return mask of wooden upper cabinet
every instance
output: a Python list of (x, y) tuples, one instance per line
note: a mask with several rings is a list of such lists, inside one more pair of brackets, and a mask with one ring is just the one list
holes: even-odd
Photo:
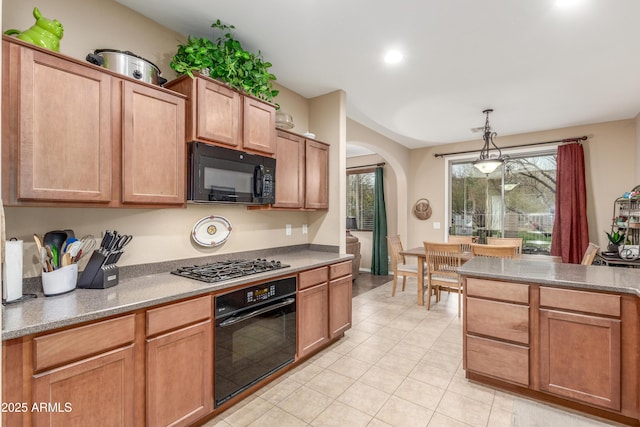
[(319, 142), (310, 140), (306, 140), (305, 185), (305, 207), (312, 209), (327, 209), (329, 205), (329, 145)]
[(268, 154), (274, 154), (276, 142), (275, 121), (276, 110), (274, 106), (250, 97), (244, 97), (243, 132), (243, 148), (249, 150), (253, 150)]
[(3, 43), (3, 182), (5, 204), (16, 204), (20, 201), (48, 201), (108, 203), (112, 197), (111, 76), (98, 70), (67, 61), (63, 58), (5, 41)]
[(199, 141), (262, 154), (273, 155), (275, 151), (275, 106), (243, 94), (223, 83), (195, 73), (195, 79), (188, 76), (182, 76), (166, 84), (165, 87), (188, 96), (187, 111), (186, 141)]
[(6, 205), (45, 206), (99, 206), (118, 207), (124, 204), (176, 206), (185, 204), (186, 173), (185, 118), (185, 97), (162, 88), (131, 80), (111, 71), (4, 36), (3, 40), (2, 193)]
[(186, 160), (186, 147), (184, 143), (184, 129), (185, 103), (184, 98), (146, 86), (123, 80), (122, 138), (122, 201), (126, 203), (185, 204)]
[(195, 121), (193, 128), (195, 132), (189, 139), (215, 142), (241, 149), (242, 140), (241, 129), (242, 107), (240, 94), (213, 81), (198, 78), (193, 82), (196, 86), (196, 98), (193, 102), (196, 110), (194, 115)]
[[(300, 135), (277, 129), (276, 136), (276, 148), (275, 152), (276, 162), (276, 202), (267, 208), (290, 210), (309, 210), (328, 209), (329, 203), (329, 145), (318, 141), (307, 139)], [(265, 207), (256, 207), (260, 209)]]
[(273, 207), (290, 208), (300, 208), (304, 207), (305, 163), (305, 142), (304, 138), (282, 132), (277, 132), (276, 149), (276, 190), (275, 195), (276, 201)]

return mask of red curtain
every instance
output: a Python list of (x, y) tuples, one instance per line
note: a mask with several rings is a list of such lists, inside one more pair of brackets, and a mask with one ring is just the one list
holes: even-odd
[(586, 195), (584, 152), (581, 144), (573, 143), (558, 147), (557, 161), (556, 200), (555, 220), (552, 239), (551, 254), (561, 256), (563, 262), (579, 264), (589, 244), (588, 227), (586, 209)]

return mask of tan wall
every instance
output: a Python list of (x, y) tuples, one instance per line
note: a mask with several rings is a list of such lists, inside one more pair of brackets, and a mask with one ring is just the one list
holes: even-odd
[[(347, 143), (367, 148), (378, 154), (370, 159), (378, 159), (385, 162), (385, 200), (387, 211), (388, 235), (400, 235), (402, 241), (407, 242), (409, 209), (408, 192), (408, 173), (410, 169), (410, 150), (403, 146), (348, 118), (347, 123)], [(362, 254), (361, 268), (370, 269), (372, 252), (372, 232), (356, 232), (355, 235), (361, 240)], [(348, 159), (348, 166), (354, 166), (373, 163), (378, 161), (370, 161), (367, 155)]]
[[(584, 145), (586, 168), (587, 212), (590, 240), (598, 244), (602, 247), (606, 247), (607, 241), (604, 231), (609, 230), (615, 198), (637, 185), (638, 171), (636, 133), (636, 121), (632, 119), (510, 136), (498, 136), (495, 141), (499, 147), (574, 137), (585, 135), (590, 137)], [(430, 200), (433, 211), (432, 219), (421, 221), (412, 216), (409, 217), (409, 246), (418, 246), (425, 240), (443, 241), (447, 228), (445, 222), (445, 159), (435, 158), (434, 154), (482, 148), (482, 141), (474, 141), (412, 150), (409, 183), (409, 200), (415, 200), (424, 196)], [(442, 227), (439, 231), (433, 227), (434, 222), (440, 222)]]
[(12, 28), (22, 31), (33, 25), (35, 21), (32, 14), (34, 5), (38, 7), (44, 17), (51, 19), (58, 19), (64, 27), (64, 34), (60, 44), (60, 53), (82, 60), (93, 50), (106, 48), (130, 51), (152, 62), (161, 69), (164, 77), (170, 80), (176, 77), (169, 64), (177, 49), (177, 44), (186, 42), (186, 37), (167, 28), (112, 0), (93, 0), (87, 1), (65, 0), (39, 0), (35, 3), (16, 0), (3, 0), (2, 31)]
[(274, 83), (274, 88), (280, 91), (274, 101), (276, 103), (280, 106), (280, 110), (288, 113), (292, 115), (294, 126), (290, 131), (300, 134), (304, 134), (306, 132), (315, 132), (309, 129), (309, 100), (303, 97), (279, 84)]
[[(396, 175), (393, 169), (387, 164), (384, 168), (384, 185), (385, 203), (387, 215), (387, 227), (388, 235), (394, 235), (398, 234), (398, 200), (398, 196), (399, 190)], [(361, 243), (361, 253), (362, 257), (360, 267), (363, 270), (370, 270), (372, 257), (372, 241), (373, 233), (369, 231), (354, 231), (350, 232), (359, 239)], [(375, 154), (371, 155), (352, 157), (347, 159), (347, 167), (355, 167), (380, 163), (386, 160), (379, 155)]]
[(318, 140), (330, 144), (329, 161), (330, 165), (329, 172), (329, 211), (310, 212), (309, 216), (310, 222), (309, 231), (311, 241), (316, 244), (333, 245), (339, 245), (341, 253), (345, 251), (346, 242), (345, 237), (345, 223), (344, 218), (346, 210), (346, 178), (344, 173), (346, 153), (346, 94), (342, 91), (336, 91), (325, 95), (312, 98), (309, 105), (309, 125), (313, 130)]
[[(33, 233), (42, 234), (49, 230), (71, 228), (79, 235), (92, 234), (98, 237), (104, 229), (113, 229), (135, 236), (118, 265), (129, 265), (290, 245), (310, 243), (340, 245), (340, 222), (344, 241), (344, 221), (338, 221), (344, 211), (344, 191), (337, 190), (345, 184), (337, 178), (344, 161), (344, 117), (344, 95), (330, 95), (317, 101), (315, 110), (318, 139), (325, 135), (331, 144), (331, 210), (327, 213), (249, 211), (243, 206), (209, 205), (190, 205), (185, 209), (160, 209), (14, 208), (6, 208), (7, 235), (25, 240), (24, 270), (26, 278), (39, 275)], [(109, 48), (129, 50), (155, 63), (164, 71), (164, 76), (170, 79), (174, 76), (168, 65), (179, 41), (186, 38), (111, 0), (93, 0), (87, 3), (68, 0), (42, 0), (37, 4), (44, 16), (61, 21), (66, 30), (61, 43), (61, 53), (83, 60), (87, 53), (96, 48)], [(190, 237), (191, 229), (199, 219), (209, 215), (225, 216), (232, 224), (233, 230), (227, 242), (217, 248), (204, 248), (194, 244)], [(304, 133), (308, 130), (310, 101), (281, 86), (281, 95), (275, 100), (292, 113), (296, 124), (295, 132)], [(3, 30), (10, 28), (26, 29), (33, 24), (32, 10), (33, 4), (10, 0), (3, 0)], [(292, 224), (292, 236), (285, 236), (285, 224)], [(302, 235), (302, 224), (309, 224), (309, 235)]]

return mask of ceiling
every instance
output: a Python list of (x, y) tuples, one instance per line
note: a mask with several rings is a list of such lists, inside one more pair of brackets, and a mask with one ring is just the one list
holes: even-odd
[[(376, 0), (274, 0), (268, 2), (241, 0), (184, 0), (178, 3), (172, 0), (117, 0), (123, 4), (181, 34), (214, 37), (210, 24), (217, 19), (235, 26), (235, 36), (248, 51), (261, 51), (280, 84), (307, 98), (325, 94), (339, 89), (346, 91), (348, 117), (410, 148), (482, 138), (470, 129), (484, 125), (483, 109), (492, 107), (491, 126), (500, 135), (516, 134), (635, 117), (640, 111), (640, 0), (576, 0), (574, 5), (561, 7), (553, 0), (518, 1), (510, 0), (398, 0), (392, 2)], [(403, 62), (393, 65), (384, 64), (383, 57), (388, 48), (400, 50), (404, 56)]]

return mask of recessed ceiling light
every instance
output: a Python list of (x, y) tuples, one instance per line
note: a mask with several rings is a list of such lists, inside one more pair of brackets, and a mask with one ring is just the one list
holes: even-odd
[(402, 61), (403, 57), (402, 53), (396, 50), (392, 50), (387, 52), (384, 58), (385, 63), (391, 64), (395, 64), (401, 61)]

